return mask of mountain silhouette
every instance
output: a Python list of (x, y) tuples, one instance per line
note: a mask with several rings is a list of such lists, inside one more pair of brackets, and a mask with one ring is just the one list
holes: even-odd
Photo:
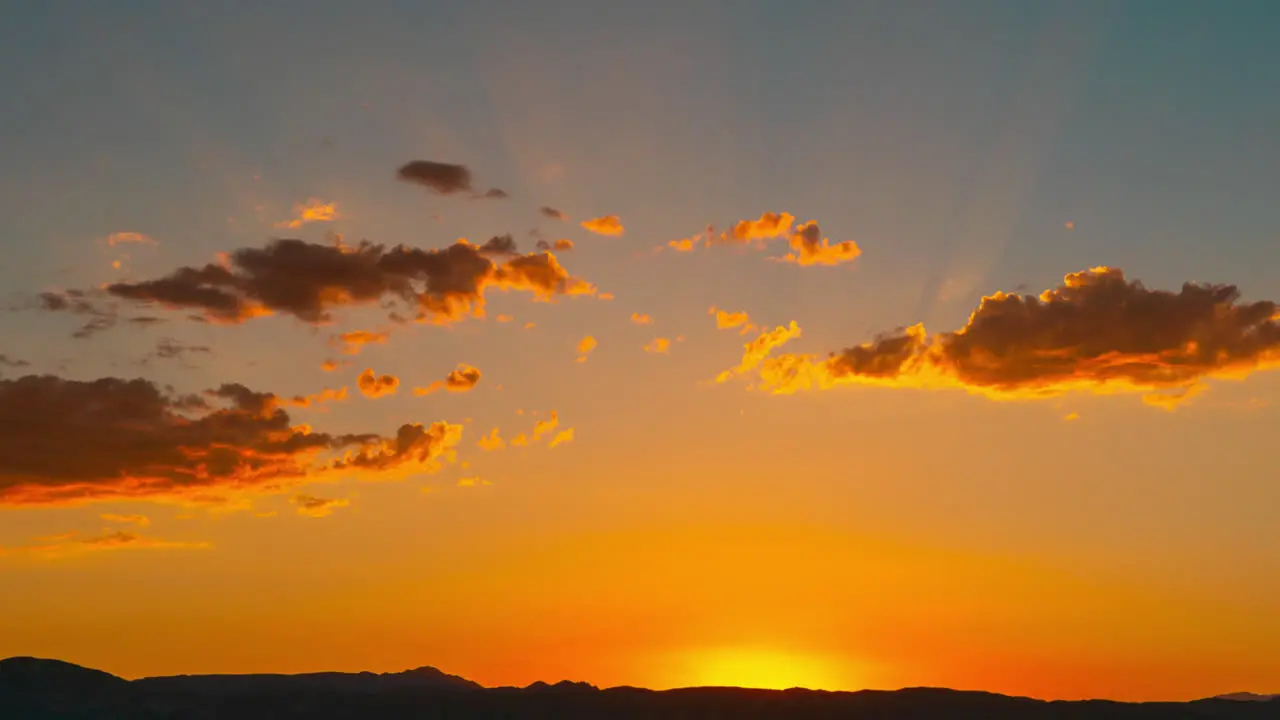
[(629, 687), (602, 689), (582, 682), (534, 683), (528, 686), (492, 688), (427, 667), (396, 673), (339, 673), (228, 675), (187, 675), (126, 680), (106, 673), (55, 660), (20, 657), (0, 661), (0, 718), (7, 720), (171, 720), (346, 719), (377, 720), (396, 718), (467, 720), (532, 720), (748, 718), (762, 720), (801, 720), (824, 718), (929, 720), (938, 719), (1037, 720), (1256, 720), (1280, 718), (1280, 697), (1240, 693), (1183, 703), (1126, 703), (1106, 701), (1045, 701), (990, 693), (916, 687), (895, 691), (828, 692), (797, 689), (779, 691), (716, 687), (654, 691)]

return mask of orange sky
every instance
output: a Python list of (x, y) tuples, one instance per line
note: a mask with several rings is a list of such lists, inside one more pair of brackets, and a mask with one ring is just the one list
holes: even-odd
[[(1280, 146), (1248, 137), (1242, 116), (1272, 128), (1280, 108), (1229, 84), (1179, 81), (1185, 59), (1276, 50), (1181, 17), (1154, 29), (1100, 3), (974, 16), (951, 8), (937, 26), (891, 8), (818, 11), (803, 38), (772, 13), (710, 2), (681, 16), (515, 17), (494, 25), (495, 8), (454, 7), (449, 22), (375, 8), (307, 21), (275, 8), (260, 16), (19, 18), (100, 63), (0, 34), (49, 79), (20, 85), (16, 157), (0, 170), (0, 231), (13, 241), (0, 283), (10, 295), (0, 329), (0, 654), (54, 657), (128, 676), (207, 672), (393, 671), (427, 664), (491, 685), (569, 679), (660, 688), (704, 684), (851, 689), (934, 685), (1054, 698), (1183, 699), (1280, 686), (1280, 538), (1273, 442), (1280, 425), (1280, 278), (1272, 188)], [(1212, 78), (1237, 78), (1231, 66), (1194, 66)]]

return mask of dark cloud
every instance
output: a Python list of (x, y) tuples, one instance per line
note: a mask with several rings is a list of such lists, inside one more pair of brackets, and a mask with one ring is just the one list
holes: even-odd
[(509, 198), (509, 194), (505, 191), (498, 188), (490, 188), (485, 193), (475, 196), (481, 199), (505, 199)]
[[(313, 324), (329, 322), (331, 308), (379, 302), (385, 298), (406, 304), (420, 321), (451, 321), (483, 309), (486, 288), (528, 291), (543, 300), (558, 295), (595, 294), (595, 287), (572, 276), (549, 254), (517, 255), (512, 237), (500, 235), (479, 246), (463, 241), (445, 248), (429, 250), (403, 246), (391, 248), (363, 241), (359, 246), (315, 244), (295, 239), (278, 239), (261, 248), (242, 248), (231, 253), (224, 264), (210, 264), (200, 268), (184, 267), (161, 279), (109, 285), (106, 292), (117, 298), (175, 308), (196, 309), (209, 321), (235, 324), (256, 316), (284, 313)], [(498, 263), (493, 256), (515, 256)]]
[(559, 252), (572, 251), (575, 246), (571, 240), (567, 239), (558, 239), (553, 242), (543, 240), (539, 240), (536, 244), (536, 249), (543, 251), (549, 251), (553, 250)]
[(155, 349), (147, 355), (146, 359), (154, 358), (161, 359), (174, 359), (185, 361), (187, 354), (209, 354), (213, 351), (208, 346), (198, 345), (188, 345), (168, 336), (158, 339)]
[(547, 206), (541, 206), (538, 211), (543, 216), (552, 219), (563, 221), (567, 221), (568, 217), (567, 214), (560, 210)]
[(466, 166), (432, 161), (419, 160), (409, 162), (399, 168), (396, 174), (399, 180), (424, 186), (435, 193), (445, 195), (464, 193), (472, 191), (472, 180), (470, 171)]
[(229, 383), (201, 395), (177, 395), (143, 379), (104, 378), (92, 381), (69, 380), (49, 375), (31, 375), (12, 380), (0, 380), (0, 505), (57, 504), (104, 500), (139, 499), (191, 502), (226, 502), (249, 493), (280, 491), (308, 480), (377, 471), (383, 476), (393, 472), (434, 470), (438, 459), (460, 440), (462, 427), (444, 423), (403, 425), (393, 439), (371, 434), (330, 434), (294, 425), (278, 396)]
[(480, 253), (498, 256), (509, 255), (519, 255), (517, 244), (512, 235), (507, 234), (499, 236), (494, 236), (478, 247)]
[(101, 294), (72, 289), (64, 291), (49, 291), (40, 293), (37, 297), (37, 307), (44, 310), (58, 312), (65, 312), (76, 315), (88, 316), (86, 322), (72, 333), (72, 337), (78, 339), (88, 338), (97, 333), (114, 327), (118, 320), (116, 306), (93, 296)]
[(31, 364), (27, 361), (11, 357), (5, 354), (0, 353), (0, 366), (15, 368), (26, 367)]

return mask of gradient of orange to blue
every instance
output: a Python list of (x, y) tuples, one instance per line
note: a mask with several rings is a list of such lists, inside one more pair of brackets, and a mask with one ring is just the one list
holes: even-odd
[[(31, 501), (44, 479), (13, 471), (19, 449), (0, 442), (0, 654), (56, 657), (129, 677), (173, 673), (403, 669), (428, 664), (492, 685), (568, 679), (659, 687), (710, 684), (848, 689), (936, 685), (1056, 698), (1185, 699), (1233, 690), (1280, 690), (1280, 494), (1278, 346), (1170, 388), (1078, 383), (1059, 393), (988, 393), (944, 379), (854, 383), (833, 380), (825, 355), (920, 322), (930, 334), (962, 329), (985, 295), (1058, 289), (1067, 275), (1106, 265), (1151, 289), (1179, 293), (1185, 281), (1237, 285), (1241, 304), (1280, 299), (1279, 14), (1270, 2), (723, 2), (668, 9), (635, 2), (20, 3), (1, 25), (0, 287), (11, 310), (0, 314), (0, 383), (44, 373), (70, 381), (140, 377), (187, 394), (233, 382), (288, 398), (347, 388), (346, 397), (286, 411), (318, 432), (394, 434), (403, 423), (456, 422), (464, 434), (438, 470), (306, 477), (209, 493)], [(538, 303), (529, 291), (489, 289), (484, 319), (396, 324), (377, 303), (334, 305), (332, 324), (314, 325), (282, 312), (229, 324), (191, 322), (195, 310), (122, 304), (120, 315), (164, 317), (71, 338), (90, 316), (34, 308), (38, 293), (152, 280), (279, 237), (438, 248), (508, 233), (526, 254), (543, 238), (567, 271), (599, 292)], [(741, 221), (782, 212), (862, 251), (833, 264), (782, 262), (790, 241), (718, 242)], [(810, 389), (779, 393), (776, 361), (715, 381), (744, 360), (744, 343), (793, 320), (803, 332), (770, 355), (803, 362)], [(466, 165), (478, 192), (501, 187), (506, 200), (438, 194), (395, 176), (412, 159)], [(92, 438), (66, 433), (39, 448), (92, 463)], [(356, 378), (365, 369), (400, 380), (395, 394), (367, 397)], [(346, 352), (332, 336), (357, 329), (390, 335)], [(753, 331), (720, 327), (708, 308), (748, 313)], [(481, 371), (475, 387), (437, 385), (463, 362)], [(614, 215), (622, 234), (590, 233), (581, 222)], [(210, 351), (156, 352), (161, 339)], [(504, 449), (478, 446), (497, 427)], [(532, 438), (553, 411), (559, 426)]]

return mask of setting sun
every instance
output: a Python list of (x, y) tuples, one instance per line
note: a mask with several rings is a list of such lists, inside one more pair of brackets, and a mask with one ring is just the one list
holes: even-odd
[(840, 673), (832, 660), (801, 653), (748, 647), (735, 647), (691, 652), (678, 665), (680, 669), (680, 679), (674, 682), (673, 686), (723, 686), (780, 690), (797, 687), (810, 689), (843, 690), (861, 689)]

